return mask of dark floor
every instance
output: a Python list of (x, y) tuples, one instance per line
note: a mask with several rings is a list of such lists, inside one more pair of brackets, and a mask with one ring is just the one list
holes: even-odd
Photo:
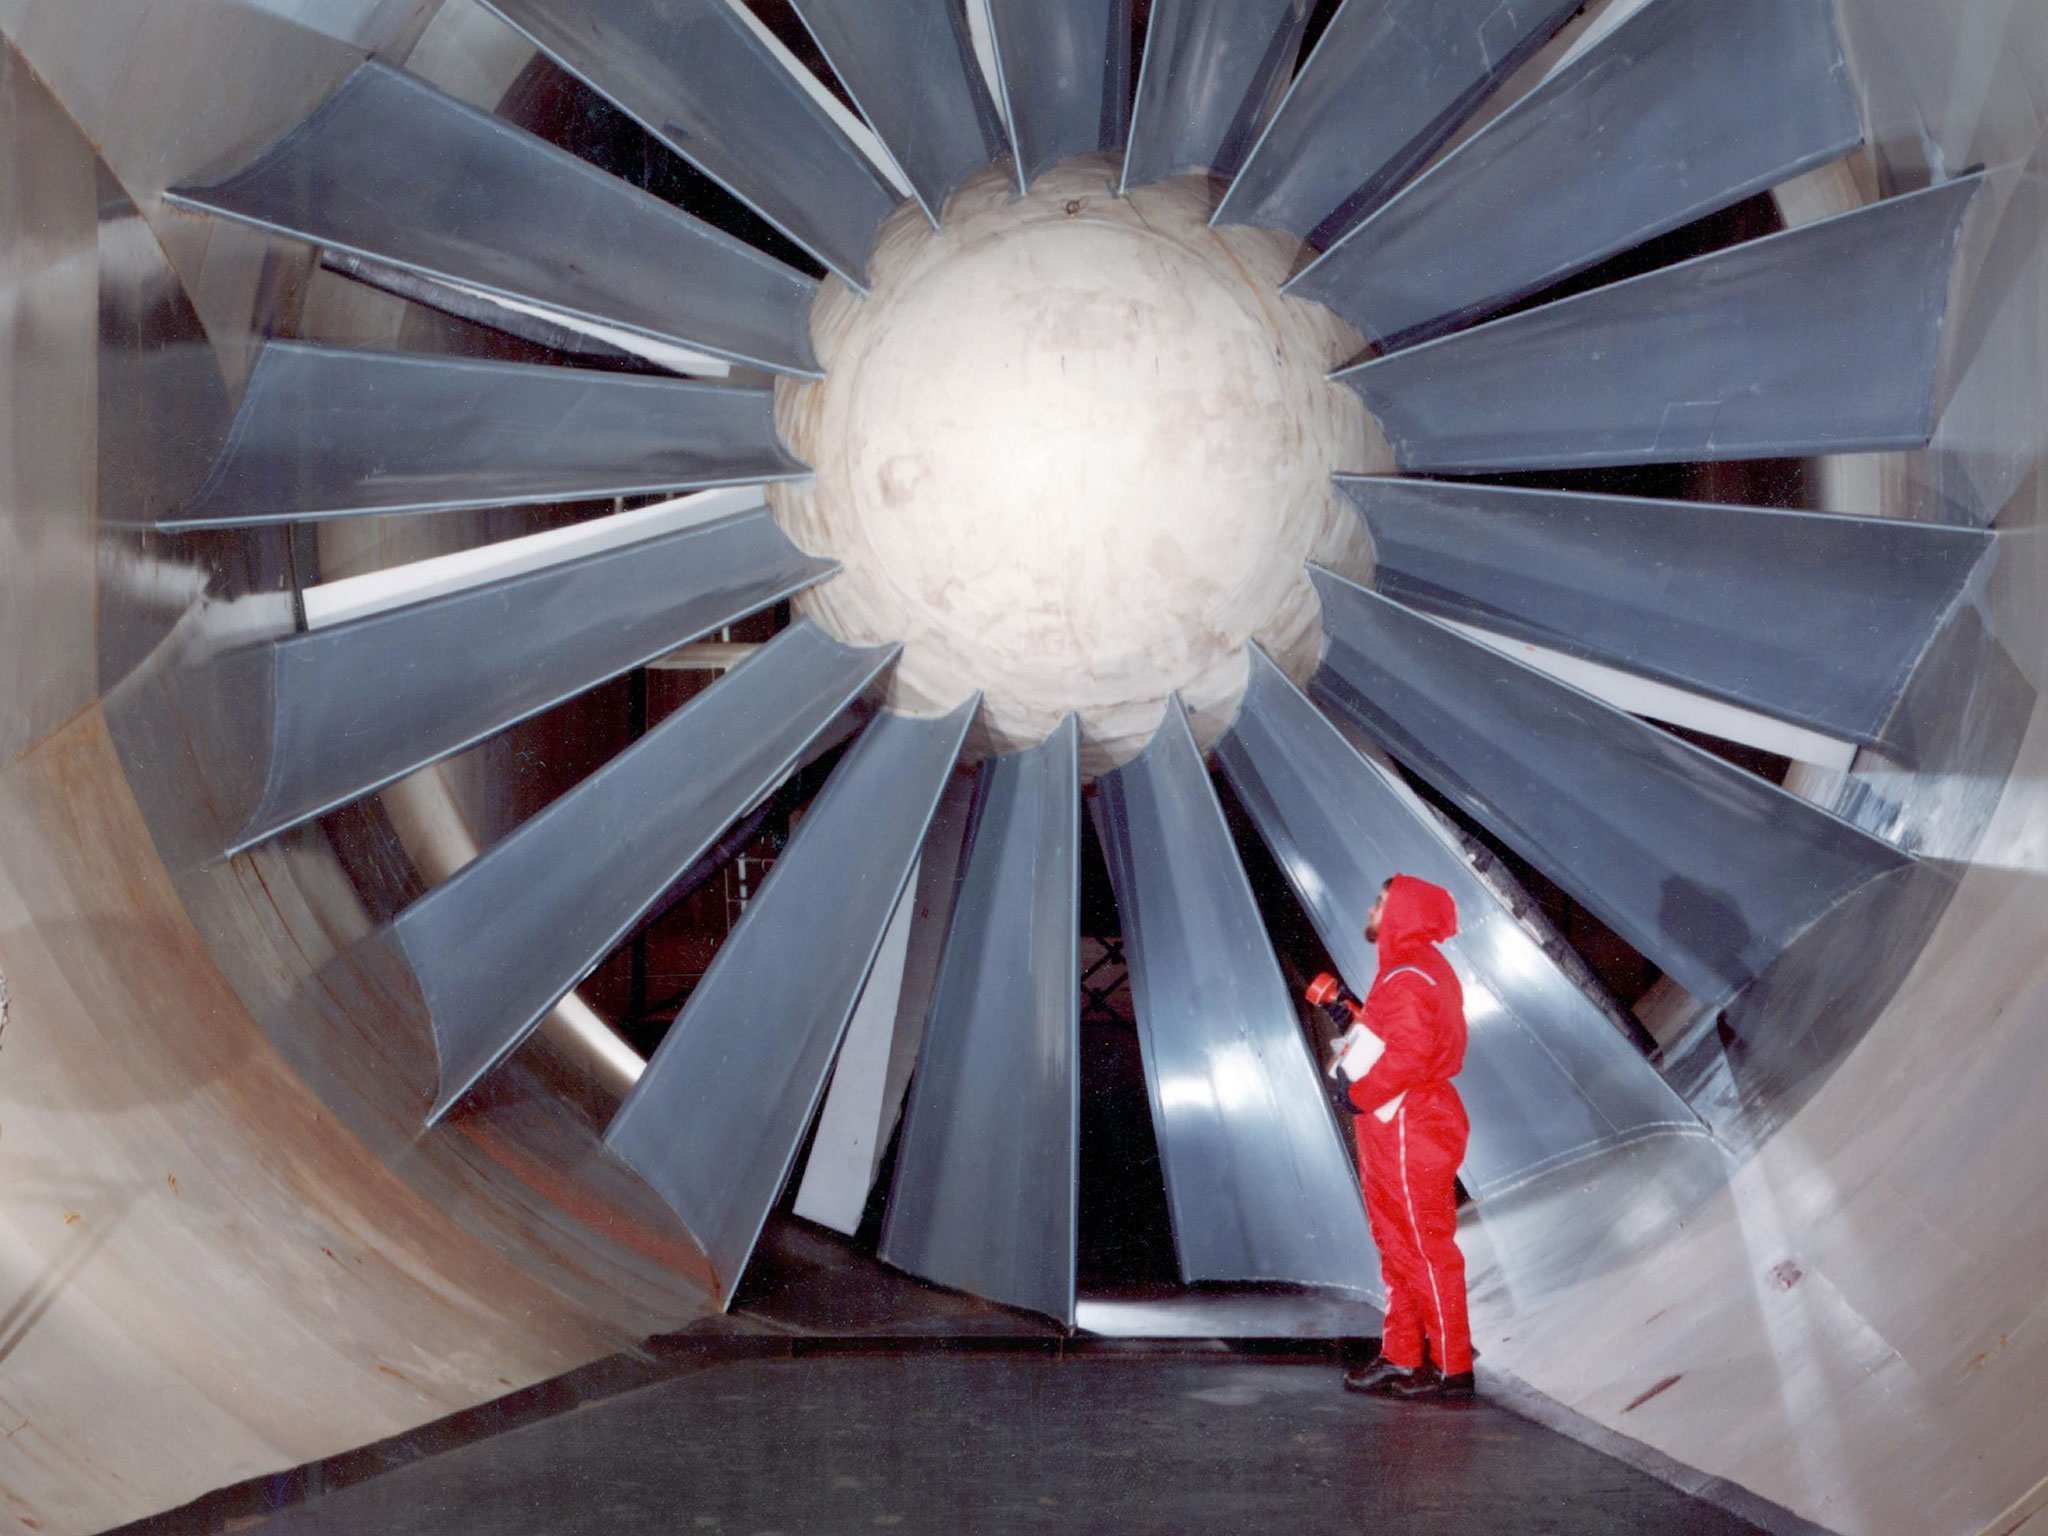
[(945, 1536), (1032, 1530), (1182, 1536), (1373, 1531), (1487, 1533), (1753, 1533), (1758, 1528), (1496, 1406), (1394, 1405), (1343, 1393), (1333, 1364), (1253, 1357), (924, 1351), (713, 1358), (683, 1375), (430, 1458), (284, 1511), (255, 1528), (265, 1533), (383, 1536), (631, 1536), (635, 1533), (941, 1533)]

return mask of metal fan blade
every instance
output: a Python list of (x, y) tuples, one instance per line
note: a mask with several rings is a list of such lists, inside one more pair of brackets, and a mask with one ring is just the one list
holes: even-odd
[(1156, 0), (1150, 14), (1123, 175), (1124, 190), (1182, 173), (1207, 171), (1226, 178), (1235, 174), (1269, 120), (1289, 79), (1308, 22), (1309, 0)]
[(1716, 1006), (1740, 991), (1818, 919), (1869, 882), (1911, 864), (1908, 856), (1784, 791), (1391, 601), (1319, 570), (1315, 572), (1329, 648), (1310, 690), (1556, 881), (1702, 1002)]
[(975, 57), (962, 10), (950, 0), (791, 0), (833, 70), (898, 163), (934, 225), (942, 215), (949, 196), (967, 176), (1006, 153), (1008, 139)]
[(869, 725), (835, 772), (609, 1128), (605, 1141), (681, 1214), (712, 1264), (721, 1301), (729, 1306), (768, 1215), (784, 1189), (846, 1030), (976, 709), (978, 700), (937, 721), (885, 714)]
[(850, 650), (801, 622), (589, 778), (402, 912), (393, 923), (430, 1012), (440, 1065), (440, 1086), (430, 1120), (437, 1120), (530, 1033), (543, 1015), (625, 937), (730, 826), (774, 790), (804, 754), (893, 662), (894, 649)]
[(1653, 0), (1346, 236), (1288, 286), (1289, 292), (1333, 309), (1386, 349), (1405, 345), (1500, 309), (1571, 274), (1852, 151), (1862, 140), (1861, 119), (1835, 28), (1833, 0)]
[(779, 443), (768, 390), (559, 368), (271, 342), (260, 353), (226, 442), (205, 481), (187, 502), (160, 515), (157, 526), (173, 529), (673, 493), (709, 486), (758, 483), (797, 477), (807, 472)]
[(1097, 822), (1115, 891), (1182, 1281), (1284, 1282), (1377, 1291), (1380, 1275), (1355, 1172), (1342, 1144), (1332, 1109), (1183, 709), (1175, 698), (1157, 735), (1139, 758), (1098, 781)]
[(767, 222), (856, 287), (865, 289), (867, 257), (877, 230), (901, 199), (812, 91), (779, 60), (727, 0), (485, 0), (486, 4), (556, 61), (612, 101), (668, 146), (740, 198)]
[(1041, 173), (1069, 157), (1125, 144), (1129, 120), (1130, 0), (986, 0), (1021, 189), (1027, 190)]
[(248, 799), (227, 811), (239, 828), (226, 852), (233, 853), (370, 792), (719, 627), (790, 596), (833, 572), (833, 564), (805, 556), (787, 540), (764, 510), (388, 611), (226, 653), (208, 663), (213, 691), (234, 705), (222, 718), (242, 741), (222, 758), (243, 768)]
[(629, 344), (635, 339), (791, 373), (817, 374), (807, 323), (817, 284), (745, 244), (489, 113), (469, 107), (374, 59), (360, 68), (312, 117), (231, 178), (166, 194), (170, 202), (213, 212), (489, 299), (538, 308), (569, 329)]
[(1253, 651), (1251, 682), (1239, 718), (1216, 748), (1216, 760), (1348, 984), (1362, 996), (1376, 975), (1376, 957), (1362, 930), (1384, 879), (1400, 871), (1448, 889), (1457, 904), (1459, 934), (1443, 946), (1466, 986), (1469, 1050), (1457, 1086), (1471, 1111), (1472, 1129), (1462, 1178), (1481, 1199), (1548, 1171), (1648, 1137), (1704, 1133), (1700, 1123), (1618, 1028), (1544, 951), (1470, 864), (1439, 821), (1398, 780), (1361, 755), (1262, 652)]
[(1580, 8), (1579, 0), (1346, 0), (1331, 21), (1217, 211), (1214, 222), (1256, 224), (1289, 231), (1319, 247), (1327, 246), (1411, 177), (1493, 91)]
[(1340, 372), (1384, 426), (1402, 470), (1464, 472), (1752, 458), (1899, 449), (1925, 445), (1934, 427), (1940, 339), (1956, 252), (1982, 177), (1971, 177), (1696, 259), (1456, 334)]
[(983, 764), (959, 899), (913, 1084), (879, 1253), (885, 1261), (922, 1278), (1072, 1323), (1077, 1229), (1079, 786), (1077, 725), (1071, 715), (1041, 746)]
[(930, 1009), (957, 895), (963, 846), (973, 802), (974, 777), (957, 772), (948, 782), (911, 878), (847, 1029), (793, 1207), (796, 1215), (852, 1236), (861, 1223), (899, 1119)]
[(1348, 478), (1340, 482), (1366, 518), (1375, 548), (1375, 587), (1412, 608), (1614, 665), (1846, 739), (1877, 745), (1907, 682), (1993, 542), (1990, 533), (1886, 519), (1564, 493), (1417, 480)]

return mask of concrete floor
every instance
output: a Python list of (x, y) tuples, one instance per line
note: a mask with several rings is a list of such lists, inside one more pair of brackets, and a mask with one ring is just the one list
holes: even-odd
[(1489, 1402), (1462, 1407), (1387, 1404), (1342, 1393), (1333, 1363), (1241, 1356), (922, 1351), (751, 1357), (709, 1356), (668, 1379), (442, 1453), (280, 1511), (253, 1529), (324, 1536), (449, 1536), (466, 1532), (630, 1535), (637, 1532), (944, 1533), (1044, 1530), (1189, 1535), (1267, 1530), (1538, 1533), (1748, 1533), (1758, 1528)]

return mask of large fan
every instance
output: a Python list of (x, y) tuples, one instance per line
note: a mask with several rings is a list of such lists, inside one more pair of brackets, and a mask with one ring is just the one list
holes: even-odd
[[(1395, 764), (1550, 877), (1711, 1011), (1741, 993), (1830, 912), (1911, 864), (1899, 849), (1643, 720), (1628, 683), (1791, 727), (1836, 750), (1882, 745), (1906, 682), (1985, 551), (1984, 533), (1833, 514), (1634, 499), (1501, 484), (1503, 472), (1858, 452), (1924, 445), (1934, 428), (1939, 343), (1970, 178), (1555, 299), (1564, 280), (1852, 151), (1862, 136), (1828, 0), (1656, 0), (1614, 7), (1567, 52), (1555, 42), (1578, 0), (1344, 0), (1306, 50), (1308, 0), (1155, 0), (1134, 76), (1127, 0), (792, 0), (858, 117), (743, 7), (727, 0), (491, 0), (493, 10), (828, 270), (825, 284), (423, 81), (374, 61), (254, 164), (176, 200), (308, 241), (358, 275), (526, 335), (533, 326), (683, 377), (269, 344), (205, 486), (160, 521), (170, 529), (628, 496), (635, 509), (306, 594), (300, 627), (193, 663), (236, 738), (219, 794), (243, 850), (751, 614), (793, 598), (803, 618), (596, 774), (398, 915), (392, 928), (433, 1016), (443, 1116), (799, 767), (858, 733), (612, 1124), (606, 1141), (682, 1215), (729, 1301), (809, 1139), (808, 1211), (850, 1228), (902, 1114), (880, 1254), (908, 1272), (1072, 1323), (1076, 1304), (1079, 862), (1090, 803), (1116, 888), (1182, 1279), (1370, 1287), (1376, 1270), (1353, 1172), (1211, 776), (1211, 759), (1354, 988), (1371, 982), (1364, 912), (1397, 867), (1450, 887), (1463, 915), (1452, 958), (1472, 983), (1470, 1191), (1479, 1199), (1618, 1145), (1703, 1128), (1641, 1052), (1531, 935)], [(819, 494), (862, 470), (807, 472), (779, 432), (813, 399), (872, 400), (882, 387), (812, 335), (894, 309), (967, 215), (1051, 241), (1101, 234), (1061, 178), (1092, 186), (1119, 229), (1193, 197), (1203, 218), (1152, 234), (1181, 261), (1253, 248), (1289, 253), (1262, 303), (1367, 346), (1333, 375), (1384, 436), (1372, 455), (1315, 469), (1324, 543), (1292, 551), (1271, 608), (1235, 616), (1200, 670), (1148, 672), (1139, 739), (1107, 748), (1077, 694), (1034, 677), (1041, 728), (1019, 729), (1003, 651), (935, 686), (917, 633), (890, 634), (859, 583), (975, 586), (941, 540), (919, 538), (919, 577), (814, 540)], [(1215, 629), (1145, 562), (1183, 560), (1170, 526), (1104, 577), (1120, 604)], [(1092, 524), (1063, 505), (1015, 534), (1050, 565), (1085, 563)], [(1196, 408), (1184, 370), (1132, 368), (1115, 393), (1163, 416)], [(1537, 85), (1461, 140), (1476, 112), (1547, 47), (1559, 57)], [(978, 290), (993, 313), (1030, 305), (1034, 256)], [(1293, 653), (1271, 640), (1288, 601), (1321, 623)], [(1016, 423), (1014, 462), (1081, 449)], [(1222, 357), (1196, 320), (1173, 345)], [(1141, 327), (1122, 360), (1168, 355)]]

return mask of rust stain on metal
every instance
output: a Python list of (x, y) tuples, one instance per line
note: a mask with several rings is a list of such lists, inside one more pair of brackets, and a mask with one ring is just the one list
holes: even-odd
[[(574, 1272), (587, 1247), (609, 1261), (618, 1215), (593, 1234), (552, 1230), (532, 1198), (476, 1175), (452, 1149), (429, 1157), (421, 1191), (352, 1128), (350, 1113), (325, 1105), (228, 984), (154, 846), (101, 714), (95, 709), (0, 775), (0, 818), (11, 856), (0, 890), (32, 871), (48, 911), (89, 917), (64, 929), (64, 944), (7, 951), (10, 985), (56, 1003), (43, 1033), (56, 1053), (48, 1095), (25, 1111), (83, 1139), (72, 1098), (105, 1115), (149, 1104), (134, 1145), (120, 1148), (121, 1192), (182, 1189), (171, 1162), (203, 1170), (203, 1194), (230, 1200), (246, 1221), (194, 1230), (192, 1263), (152, 1283), (148, 1314), (116, 1317), (144, 1346), (176, 1339), (186, 1366), (158, 1400), (124, 1407), (118, 1429), (227, 1463), (263, 1441), (252, 1405), (249, 1436), (199, 1448), (181, 1440), (180, 1405), (209, 1398), (217, 1335), (236, 1332), (276, 1347), (292, 1386), (341, 1402), (362, 1365), (402, 1346), (432, 1358), (474, 1352), (435, 1393), (466, 1404), (498, 1393), (497, 1379), (541, 1379), (617, 1347), (616, 1335), (670, 1298), (638, 1273)], [(94, 1209), (93, 1233), (78, 1232), (84, 1209), (53, 1206), (73, 1246), (108, 1229), (107, 1287), (145, 1272), (152, 1217), (123, 1226), (105, 1196), (77, 1191)], [(60, 1444), (92, 1427), (67, 1387), (9, 1447), (46, 1437)], [(104, 1493), (109, 1520), (173, 1502), (174, 1478)], [(226, 924), (276, 926), (255, 882), (233, 890), (220, 874)], [(366, 1345), (354, 1363), (288, 1352), (326, 1327), (346, 1327)], [(305, 1284), (312, 1258), (348, 1265), (353, 1284), (338, 1304), (329, 1287)], [(222, 1317), (217, 1288), (223, 1276), (248, 1277), (246, 1316)], [(250, 953), (283, 973), (296, 963), (282, 937), (266, 931)], [(365, 1434), (398, 1427), (409, 1398), (386, 1401), (362, 1417)], [(377, 1056), (381, 1038), (339, 1036), (341, 1065)], [(250, 1241), (289, 1232), (310, 1236), (290, 1258), (267, 1246), (252, 1259)], [(112, 1380), (114, 1353), (53, 1368)], [(680, 1283), (663, 1314), (699, 1308)], [(552, 1247), (569, 1259), (534, 1275)]]
[(631, 1251), (707, 1284), (714, 1282), (707, 1260), (697, 1249), (650, 1230), (617, 1207), (595, 1196), (587, 1186), (536, 1158), (479, 1115), (459, 1118), (448, 1123), (477, 1149), (570, 1218), (605, 1234)]
[(305, 949), (263, 874), (254, 852), (236, 856), (233, 862), (236, 867), (254, 879), (266, 903), (276, 918), (280, 930), (300, 958), (309, 973), (318, 969), (317, 961)]
[(1964, 1375), (1972, 1375), (1983, 1369), (1995, 1355), (2004, 1350), (2008, 1342), (2008, 1336), (2001, 1333), (1990, 1348), (1975, 1355), (1967, 1364), (1964, 1370)]
[(1664, 1378), (1634, 1399), (1620, 1411), (1624, 1414), (1630, 1413), (1677, 1384), (1682, 1378), (1682, 1373)]

